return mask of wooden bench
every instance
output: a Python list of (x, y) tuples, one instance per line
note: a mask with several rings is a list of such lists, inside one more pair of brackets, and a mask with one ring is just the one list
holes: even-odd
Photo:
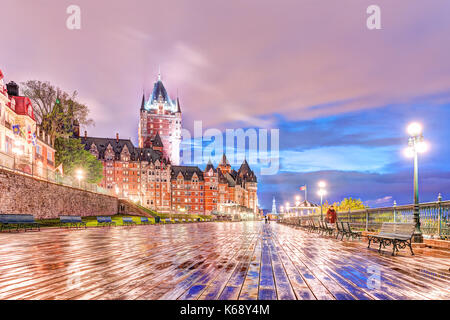
[(346, 233), (344, 228), (343, 226), (343, 222), (341, 222), (337, 221), (336, 224), (336, 239), (340, 236), (338, 235), (342, 235), (341, 238), (341, 240), (343, 240), (343, 236), (344, 237)]
[(122, 221), (123, 225), (128, 226), (136, 225), (136, 224), (132, 219), (131, 217), (122, 217)]
[(316, 224), (312, 218), (309, 221), (310, 228), (309, 226), (310, 231), (315, 232), (315, 231), (319, 231), (319, 227)]
[(151, 223), (149, 219), (146, 217), (141, 217), (140, 220), (141, 220), (141, 224), (149, 224)]
[(351, 237), (353, 238), (351, 239), (357, 238), (361, 238), (362, 233), (360, 232), (362, 231), (356, 231), (352, 230), (351, 226), (350, 226), (349, 222), (341, 222), (342, 229), (345, 234), (346, 238), (347, 236), (347, 240)]
[(87, 228), (86, 223), (81, 220), (83, 219), (79, 216), (60, 216), (60, 226), (63, 227), (63, 226), (70, 227), (72, 226), (77, 228), (80, 227), (85, 226), (83, 227)]
[(399, 251), (399, 247), (401, 250), (407, 246), (410, 247), (411, 255), (415, 255), (414, 254), (411, 243), (413, 235), (415, 230), (415, 225), (411, 223), (383, 223), (381, 229), (379, 233), (375, 235), (367, 235), (368, 241), (368, 247), (369, 249), (372, 242), (379, 243), (379, 248), (378, 250), (381, 254), (381, 248), (391, 245), (393, 246), (392, 255)]
[(333, 233), (335, 229), (329, 226), (327, 222), (323, 221), (319, 221), (319, 223), (321, 230), (323, 234), (333, 235)]
[(299, 225), (301, 229), (307, 230), (309, 229), (309, 225), (307, 220), (305, 223), (305, 220), (301, 219), (303, 220), (299, 220)]
[(9, 229), (13, 228), (19, 231), (22, 227), (26, 233), (27, 230), (33, 230), (35, 227), (40, 232), (40, 224), (36, 222), (33, 215), (27, 214), (0, 214), (0, 233), (4, 229), (8, 228)]
[(113, 221), (112, 221), (111, 217), (106, 217), (101, 216), (97, 217), (97, 224), (101, 226), (110, 226), (114, 225), (115, 227), (116, 223)]

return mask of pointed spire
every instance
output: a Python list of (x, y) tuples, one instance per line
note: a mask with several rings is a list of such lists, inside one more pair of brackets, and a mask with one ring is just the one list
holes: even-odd
[(220, 163), (222, 165), (227, 165), (228, 163), (228, 159), (227, 161), (226, 155), (224, 152)]
[(213, 172), (217, 172), (216, 171), (213, 164), (212, 163), (211, 159), (209, 159), (207, 166), (205, 168), (205, 172), (209, 172), (211, 169)]
[(177, 97), (176, 103), (177, 109), (177, 113), (181, 113), (181, 108), (178, 96)]
[(158, 81), (161, 81), (161, 69), (159, 64), (158, 69)]
[(141, 110), (144, 110), (145, 108), (145, 92), (143, 92), (142, 100), (141, 105)]
[(159, 134), (159, 132), (157, 132), (155, 137), (153, 141), (153, 146), (156, 147), (163, 147), (163, 144)]

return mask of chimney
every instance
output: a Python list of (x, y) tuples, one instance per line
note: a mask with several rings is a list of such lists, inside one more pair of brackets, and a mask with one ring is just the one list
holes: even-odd
[(18, 84), (13, 81), (12, 81), (7, 84), (6, 83), (7, 91), (8, 95), (11, 96), (19, 96), (19, 88)]
[(85, 129), (84, 133), (84, 137), (87, 138), (87, 131)]
[(119, 133), (116, 133), (116, 141), (119, 142)]

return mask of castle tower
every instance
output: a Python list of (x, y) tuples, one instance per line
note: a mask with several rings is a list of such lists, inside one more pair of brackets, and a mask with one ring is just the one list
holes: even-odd
[(231, 166), (229, 162), (226, 157), (225, 153), (224, 152), (221, 160), (218, 166), (218, 167), (222, 172), (223, 174), (232, 172), (231, 171)]
[(158, 134), (163, 146), (163, 153), (165, 157), (169, 158), (172, 164), (178, 165), (180, 161), (181, 125), (181, 108), (178, 96), (175, 100), (171, 100), (164, 86), (161, 77), (160, 73), (157, 80), (154, 84), (154, 86), (151, 94), (146, 101), (145, 94), (143, 94), (140, 111), (139, 134), (139, 148), (145, 148), (152, 147), (152, 144)]

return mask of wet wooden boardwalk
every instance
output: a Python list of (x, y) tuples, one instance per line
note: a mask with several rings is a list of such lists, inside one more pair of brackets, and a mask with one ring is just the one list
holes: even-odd
[(211, 223), (175, 225), (104, 228), (95, 228), (79, 230), (52, 229), (16, 234), (0, 233), (0, 299), (241, 299), (450, 299), (450, 257), (447, 253), (439, 254), (433, 253), (427, 249), (416, 249), (416, 256), (412, 257), (406, 250), (401, 250), (399, 257), (391, 257), (388, 252), (380, 256), (375, 249), (367, 250), (364, 241), (344, 242), (276, 224), (265, 225), (259, 222), (241, 223)]

